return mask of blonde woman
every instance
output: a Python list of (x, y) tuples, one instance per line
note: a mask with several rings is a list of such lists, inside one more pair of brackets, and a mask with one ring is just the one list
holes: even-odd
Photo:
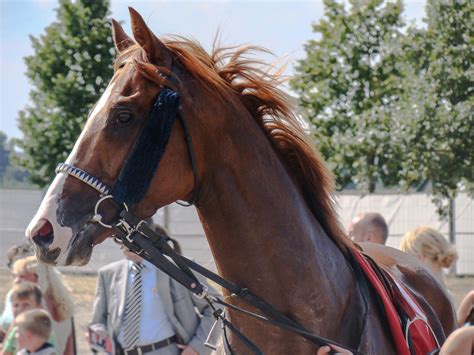
[(75, 344), (73, 324), (73, 299), (71, 293), (62, 280), (61, 274), (55, 269), (47, 266), (38, 262), (35, 256), (31, 256), (15, 261), (12, 270), (15, 278), (14, 282), (28, 281), (36, 283), (42, 291), (45, 304), (45, 308), (50, 313), (53, 320), (53, 329), (57, 338), (57, 349), (59, 354), (68, 355), (74, 355), (75, 351)]
[(450, 245), (441, 233), (430, 227), (426, 226), (420, 226), (415, 229), (406, 233), (403, 238), (401, 244), (401, 250), (412, 254), (418, 257), (433, 273), (444, 286), (443, 273), (443, 268), (450, 268), (457, 259), (457, 253), (453, 246)]

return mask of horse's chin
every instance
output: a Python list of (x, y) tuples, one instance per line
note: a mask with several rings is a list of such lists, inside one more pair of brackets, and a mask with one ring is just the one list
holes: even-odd
[(68, 245), (66, 250), (61, 250), (61, 248), (56, 248), (51, 250), (37, 245), (36, 248), (36, 256), (43, 263), (54, 266), (85, 266), (90, 260), (94, 245), (98, 243), (94, 239), (97, 232), (93, 226), (88, 225), (72, 237)]
[(89, 233), (83, 233), (81, 232), (74, 236), (74, 237), (69, 245), (64, 262), (64, 266), (68, 266), (72, 265), (79, 266), (83, 266), (87, 264), (90, 260), (92, 253), (94, 244), (93, 241), (93, 235)]
[(41, 262), (48, 265), (55, 266), (57, 265), (57, 261), (61, 253), (61, 249), (60, 248), (56, 248), (52, 250), (48, 250), (48, 249), (43, 247), (35, 246), (35, 250), (37, 259)]

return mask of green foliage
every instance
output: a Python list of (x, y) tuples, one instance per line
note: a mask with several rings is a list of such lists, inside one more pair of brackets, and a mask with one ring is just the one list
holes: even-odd
[(34, 55), (25, 58), (27, 66), (27, 75), (33, 86), (30, 94), (31, 104), (19, 113), (19, 126), (24, 136), (19, 145), (25, 155), (18, 162), (29, 171), (33, 182), (43, 186), (50, 182), (57, 163), (65, 160), (81, 130), (93, 105), (103, 91), (113, 72), (111, 65), (115, 54), (112, 41), (110, 21), (108, 17), (109, 0), (61, 0), (57, 12), (57, 21), (50, 24), (39, 38), (31, 37)]
[(7, 147), (7, 136), (4, 132), (0, 131), (0, 180), (3, 180), (4, 175), (7, 169), (10, 164), (9, 153), (10, 153)]
[(7, 136), (4, 132), (0, 131), (0, 188), (31, 188), (31, 185), (28, 181), (28, 173), (23, 169), (15, 164), (15, 160), (14, 160), (16, 153), (14, 149), (15, 142), (12, 140), (8, 140)]
[(326, 0), (325, 18), (313, 26), (315, 32), (320, 34), (320, 39), (310, 41), (306, 46), (307, 58), (299, 63), (297, 70), (298, 75), (292, 82), (293, 89), (299, 94), (302, 105), (307, 115), (316, 128), (317, 134), (316, 141), (323, 155), (336, 173), (339, 188), (355, 182), (361, 188), (373, 191), (377, 182), (381, 181), (390, 185), (396, 182), (396, 177), (390, 172), (397, 170), (399, 163), (393, 158), (398, 155), (397, 148), (391, 145), (391, 133), (393, 129), (389, 109), (397, 99), (403, 88), (399, 80), (397, 43), (403, 23), (401, 19), (402, 6), (400, 2), (384, 4), (383, 1), (351, 1), (352, 6), (350, 11), (334, 0)]
[[(427, 4), (427, 29), (409, 31), (405, 41), (408, 56), (415, 59), (405, 64), (405, 81), (406, 89), (400, 106), (416, 112), (409, 122), (405, 119), (404, 145), (410, 147), (406, 153), (406, 161), (402, 175), (404, 183), (408, 186), (413, 182), (425, 180), (430, 181), (433, 187), (434, 199), (441, 214), (447, 214), (448, 198), (453, 198), (460, 189), (473, 191), (474, 171), (474, 110), (473, 83), (474, 33), (472, 24), (474, 19), (474, 3), (462, 0), (450, 2), (439, 0), (429, 0)], [(394, 119), (401, 119), (398, 115), (394, 113)], [(419, 42), (419, 48), (414, 47)]]
[(427, 7), (427, 29), (410, 28), (405, 30), (401, 18), (402, 2), (386, 2), (382, 0), (350, 1), (351, 6), (349, 10), (334, 0), (326, 0), (325, 18), (313, 27), (319, 39), (309, 41), (306, 46), (307, 58), (300, 61), (292, 87), (300, 96), (300, 103), (316, 131), (315, 141), (336, 175), (339, 189), (353, 183), (361, 190), (371, 192), (379, 185), (400, 187), (405, 190), (429, 181), (433, 188), (434, 200), (443, 214), (446, 210), (444, 203), (446, 198), (455, 196), (460, 187), (471, 187), (474, 178), (473, 163), (473, 137), (474, 132), (472, 86), (473, 28), (473, 2), (429, 0)]

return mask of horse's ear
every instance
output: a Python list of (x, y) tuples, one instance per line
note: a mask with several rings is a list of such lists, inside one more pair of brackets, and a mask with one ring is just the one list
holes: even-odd
[(139, 13), (131, 7), (129, 7), (130, 17), (131, 15), (131, 21), (132, 31), (135, 38), (139, 45), (143, 48), (147, 55), (150, 62), (156, 64), (159, 62), (163, 63), (165, 67), (170, 68), (172, 63), (171, 62), (171, 57), (164, 43), (159, 40), (148, 27), (143, 19)]
[(119, 53), (122, 52), (134, 44), (134, 42), (125, 32), (122, 27), (116, 20), (112, 19), (112, 30), (114, 43), (116, 48)]

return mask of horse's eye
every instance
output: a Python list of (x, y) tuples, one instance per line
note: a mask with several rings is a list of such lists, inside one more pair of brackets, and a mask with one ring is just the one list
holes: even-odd
[(124, 111), (120, 111), (122, 112), (118, 112), (115, 117), (115, 122), (117, 123), (124, 124), (130, 122), (133, 118), (132, 114), (130, 112)]

